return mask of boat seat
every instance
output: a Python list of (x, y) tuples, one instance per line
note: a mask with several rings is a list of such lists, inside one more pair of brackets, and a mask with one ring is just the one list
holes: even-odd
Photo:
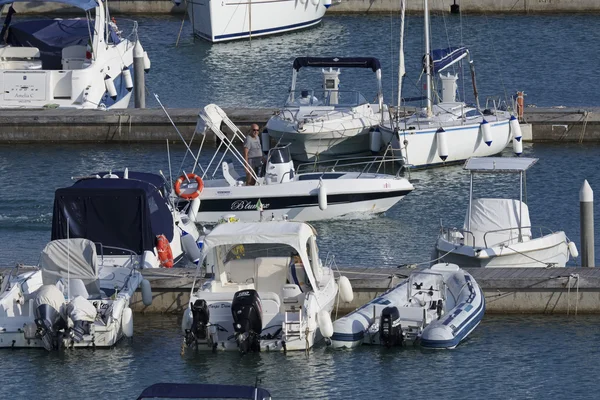
[(398, 307), (401, 324), (404, 326), (408, 325), (413, 326), (422, 326), (425, 321), (425, 309), (421, 307)]
[(255, 259), (234, 259), (227, 262), (224, 269), (228, 272), (228, 281), (231, 282), (242, 284), (255, 282)]
[(8, 46), (0, 48), (0, 60), (4, 61), (13, 60), (25, 60), (40, 59), (40, 50), (35, 47), (19, 47)]
[(466, 215), (463, 230), (472, 232), (469, 234), (464, 234), (464, 245), (482, 248), (486, 247), (490, 248), (501, 244), (508, 245), (518, 242), (519, 236), (519, 219), (521, 222), (521, 234), (524, 242), (531, 239), (531, 224), (527, 205), (515, 199), (498, 199), (483, 198), (479, 199), (473, 199), (471, 207), (471, 214), (470, 229), (468, 229), (469, 225), (469, 211)]
[(266, 292), (281, 293), (282, 289), (286, 282), (288, 268), (290, 261), (290, 257), (260, 257), (255, 259), (256, 265), (256, 290), (260, 292)]
[(87, 46), (75, 45), (73, 46), (69, 46), (62, 49), (62, 68), (65, 70), (72, 70), (81, 69), (86, 59), (85, 56), (86, 56)]
[(237, 173), (234, 168), (234, 165), (231, 163), (223, 162), (222, 165), (222, 172), (225, 179), (230, 186), (238, 186), (238, 182), (240, 178), (240, 177)]

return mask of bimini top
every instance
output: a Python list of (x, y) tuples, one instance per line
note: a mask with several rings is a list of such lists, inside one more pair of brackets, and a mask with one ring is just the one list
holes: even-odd
[(305, 223), (299, 222), (277, 221), (270, 221), (266, 222), (245, 222), (224, 223), (216, 226), (206, 237), (204, 241), (204, 250), (208, 250), (221, 245), (248, 244), (286, 244), (301, 252), (305, 249), (306, 244), (308, 240), (315, 232), (311, 226)]
[[(173, 236), (173, 216), (166, 200), (157, 187), (147, 181), (134, 179), (123, 179), (94, 178), (80, 180), (70, 187), (58, 189), (55, 193), (52, 227), (52, 240), (70, 238), (84, 238), (101, 243), (105, 246), (124, 248), (139, 254), (146, 250), (154, 251), (155, 236), (164, 234), (171, 243)], [(111, 249), (105, 249), (106, 254), (127, 254), (123, 252), (114, 253)]]
[(294, 60), (293, 67), (297, 72), (302, 67), (334, 67), (357, 68), (370, 68), (374, 72), (381, 69), (380, 61), (376, 58), (370, 57), (355, 57), (349, 58), (327, 57), (299, 57)]
[(34, 6), (38, 5), (42, 5), (46, 3), (60, 3), (73, 6), (87, 11), (88, 10), (96, 7), (99, 3), (95, 0), (0, 0), (0, 6), (17, 2), (26, 2)]
[(507, 157), (472, 157), (467, 160), (463, 169), (473, 172), (490, 173), (516, 173), (526, 171), (537, 162), (538, 158)]
[(267, 390), (258, 387), (239, 385), (196, 384), (162, 383), (157, 383), (145, 389), (139, 396), (137, 400), (153, 398), (192, 399), (207, 399), (211, 398), (228, 399), (244, 399), (271, 400), (271, 395)]

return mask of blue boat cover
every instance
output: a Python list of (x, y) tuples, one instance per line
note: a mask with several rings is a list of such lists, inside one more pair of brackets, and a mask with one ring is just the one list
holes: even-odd
[(433, 69), (431, 73), (438, 73), (457, 62), (468, 55), (468, 49), (465, 47), (451, 47), (443, 49), (437, 49), (432, 51), (431, 56), (433, 63)]
[[(131, 174), (129, 179), (84, 179), (78, 181), (70, 187), (58, 189), (55, 193), (51, 240), (70, 238), (85, 238), (104, 245), (132, 250), (137, 254), (154, 250), (157, 235), (164, 234), (170, 243), (173, 239), (173, 217), (166, 200), (158, 187), (144, 180), (133, 179)], [(125, 254), (125, 252), (105, 249), (105, 254)]]
[(190, 399), (207, 399), (211, 398), (232, 399), (252, 399), (263, 400), (272, 398), (270, 394), (266, 389), (251, 386), (235, 385), (199, 384), (160, 383), (159, 383), (158, 383), (147, 388), (139, 395), (138, 400), (153, 398)]
[[(39, 49), (43, 69), (54, 70), (62, 69), (62, 49), (69, 46), (78, 45), (86, 46), (89, 41), (89, 34), (88, 21), (85, 19), (68, 19), (64, 20), (44, 19), (42, 20), (30, 20), (12, 24), (9, 28), (6, 43), (12, 46), (19, 47), (35, 47)], [(91, 30), (93, 33), (93, 24)]]
[(73, 6), (87, 11), (88, 10), (96, 7), (99, 3), (95, 0), (0, 0), (0, 6), (13, 3), (20, 2), (25, 2), (29, 3), (33, 5), (41, 5), (44, 3), (60, 3)]
[(377, 58), (371, 57), (355, 57), (349, 58), (327, 57), (299, 57), (294, 60), (293, 67), (297, 72), (302, 67), (334, 67), (357, 68), (370, 68), (374, 73), (381, 68), (380, 62)]

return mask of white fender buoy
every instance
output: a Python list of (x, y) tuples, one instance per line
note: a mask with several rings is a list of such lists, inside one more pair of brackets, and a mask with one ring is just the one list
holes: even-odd
[(143, 279), (140, 286), (141, 286), (142, 300), (144, 305), (149, 307), (152, 303), (152, 291), (150, 283), (147, 279)]
[(311, 1), (314, 6), (318, 6), (318, 3), (319, 5), (320, 0), (311, 0)]
[(128, 67), (124, 66), (122, 71), (122, 75), (124, 80), (126, 89), (130, 92), (133, 88), (133, 82), (132, 78), (131, 73)]
[(334, 331), (330, 313), (322, 309), (317, 315), (317, 320), (321, 333), (324, 338), (329, 338), (333, 336)]
[(379, 153), (381, 146), (381, 133), (379, 129), (380, 128), (374, 128), (376, 129), (370, 131), (370, 149), (372, 153)]
[(321, 179), (318, 194), (318, 203), (320, 210), (326, 210), (328, 205), (327, 202), (327, 193), (325, 185), (323, 181)]
[(513, 139), (516, 139), (517, 141), (521, 141), (522, 135), (522, 133), (518, 119), (513, 115), (512, 114), (509, 123), (511, 134), (512, 132)]
[(151, 62), (146, 51), (144, 51), (143, 54), (143, 60), (144, 70), (147, 74), (150, 70), (151, 66)]
[(196, 241), (192, 235), (184, 231), (183, 230), (181, 238), (181, 242), (182, 248), (186, 257), (190, 262), (195, 263), (199, 262), (201, 256), (201, 252), (197, 246)]
[(261, 138), (262, 150), (264, 153), (268, 153), (270, 148), (270, 138), (267, 127), (266, 129), (265, 127), (261, 133)]
[(126, 307), (123, 311), (121, 318), (121, 327), (124, 335), (129, 338), (133, 337), (133, 313), (131, 308), (130, 307)]
[(522, 154), (523, 150), (523, 142), (519, 140), (515, 139), (513, 139), (513, 150), (516, 155), (519, 156)]
[(106, 89), (111, 99), (116, 100), (117, 98), (117, 91), (115, 86), (114, 81), (109, 75), (106, 75), (104, 79)]
[(185, 335), (186, 330), (192, 329), (191, 328), (193, 321), (193, 315), (191, 309), (188, 307), (184, 312), (181, 325), (182, 333), (184, 333)]
[(338, 281), (338, 288), (341, 301), (348, 303), (352, 302), (353, 298), (353, 290), (351, 284), (349, 280), (346, 276), (340, 276), (339, 280)]
[(569, 241), (568, 244), (568, 246), (569, 252), (572, 258), (577, 258), (579, 255), (576, 245), (573, 241)]
[(442, 128), (441, 127), (437, 130), (436, 134), (437, 138), (437, 152), (439, 157), (444, 161), (446, 160), (449, 154), (448, 153), (447, 135), (446, 131)]
[(488, 121), (484, 119), (483, 120), (480, 125), (480, 127), (482, 134), (483, 139), (487, 146), (491, 146), (492, 142), (492, 138), (491, 127)]
[(332, 4), (332, 0), (323, 0), (323, 4), (326, 9), (328, 9)]
[(188, 211), (188, 215), (189, 219), (193, 222), (196, 222), (199, 209), (201, 201), (198, 197), (191, 201)]
[(302, 4), (306, 4), (307, 0), (300, 0), (301, 5)]

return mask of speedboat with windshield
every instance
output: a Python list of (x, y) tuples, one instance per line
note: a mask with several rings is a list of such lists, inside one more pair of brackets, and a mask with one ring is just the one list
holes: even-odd
[[(501, 104), (497, 101), (492, 101), (481, 108), (475, 80), (475, 70), (467, 47), (452, 47), (430, 51), (428, 0), (424, 0), (425, 26), (425, 53), (422, 72), (426, 78), (427, 93), (425, 99), (427, 103), (426, 107), (407, 117), (400, 117), (398, 113), (402, 108), (402, 81), (404, 70), (403, 37), (401, 37), (397, 115), (393, 118), (383, 122), (380, 128), (382, 144), (386, 147), (391, 146), (395, 156), (406, 168), (419, 169), (445, 165), (462, 162), (473, 156), (490, 156), (502, 152), (513, 139), (515, 153), (520, 154), (522, 150), (521, 131), (518, 120), (508, 112), (505, 104)], [(462, 60), (467, 60), (470, 69), (476, 105), (469, 105), (462, 101), (457, 100), (457, 85), (458, 75), (453, 68), (462, 67)], [(433, 77), (437, 75), (441, 84), (441, 95), (435, 87)]]
[[(110, 17), (107, 0), (57, 0), (39, 1), (17, 0), (0, 0), (0, 16), (4, 15), (4, 24), (0, 37), (0, 86), (3, 94), (0, 98), (0, 108), (34, 108), (123, 109), (128, 107), (134, 85), (133, 72), (134, 48), (144, 59), (144, 68), (149, 71), (150, 61), (138, 39), (138, 25), (134, 20), (125, 32), (126, 20), (119, 28), (115, 19)], [(49, 4), (56, 9), (52, 13), (59, 13), (61, 9), (77, 7), (81, 13), (81, 18), (62, 19), (58, 18), (20, 18), (19, 7), (40, 3)]]
[[(267, 123), (268, 135), (281, 145), (289, 144), (292, 158), (298, 161), (309, 161), (370, 153), (370, 134), (381, 123), (390, 119), (387, 107), (383, 102), (381, 78), (381, 66), (378, 59), (360, 57), (350, 58), (300, 57), (293, 60), (292, 81), (289, 94), (285, 104)], [(341, 69), (369, 68), (375, 73), (377, 82), (377, 95), (376, 102), (372, 104), (360, 92), (349, 90), (339, 90), (339, 77)], [(323, 86), (320, 90), (296, 89), (296, 83), (299, 70), (306, 67), (323, 68)]]
[[(578, 253), (575, 243), (569, 240), (563, 231), (554, 232), (545, 227), (531, 225), (527, 203), (523, 202), (524, 192), (524, 177), (527, 170), (536, 163), (537, 159), (529, 158), (507, 158), (491, 157), (487, 158), (472, 158), (467, 161), (464, 168), (471, 174), (469, 197), (469, 204), (462, 229), (442, 226), (436, 245), (436, 259), (458, 264), (464, 267), (511, 267), (530, 268), (565, 267), (570, 257), (576, 258)], [(490, 198), (473, 198), (473, 178), (475, 174), (487, 175), (496, 174), (512, 174), (519, 175), (520, 199)]]
[[(199, 265), (190, 296), (189, 306), (184, 312), (182, 323), (185, 345), (201, 350), (233, 350), (242, 352), (308, 350), (321, 339), (330, 337), (333, 333), (331, 314), (336, 301), (352, 302), (353, 295), (349, 280), (345, 277), (334, 278), (333, 257), (323, 263), (319, 256), (315, 229), (306, 223), (286, 221), (270, 221), (249, 223), (237, 222), (218, 224), (206, 237), (202, 253), (202, 261)], [(199, 288), (195, 285), (202, 269), (208, 274)]]
[[(176, 181), (174, 191), (178, 197), (177, 206), (183, 210), (190, 209), (187, 213), (194, 220), (200, 223), (217, 223), (223, 215), (233, 213), (242, 221), (255, 221), (267, 219), (303, 221), (362, 218), (384, 213), (414, 189), (412, 184), (397, 173), (393, 175), (384, 173), (385, 169), (394, 170), (394, 159), (381, 157), (364, 159), (338, 160), (330, 164), (312, 163), (295, 167), (290, 154), (289, 145), (275, 147), (269, 150), (262, 174), (256, 174), (235, 147), (236, 141), (244, 142), (245, 136), (218, 105), (208, 105), (200, 112), (196, 132), (205, 138), (205, 132), (212, 130), (220, 140), (220, 145), (207, 165), (201, 166), (196, 155), (202, 153), (204, 139), (197, 153), (187, 150), (194, 159), (193, 166)], [(246, 185), (246, 181), (235, 169), (236, 164), (254, 178), (256, 185)], [(229, 138), (221, 129), (222, 123), (234, 134)]]

